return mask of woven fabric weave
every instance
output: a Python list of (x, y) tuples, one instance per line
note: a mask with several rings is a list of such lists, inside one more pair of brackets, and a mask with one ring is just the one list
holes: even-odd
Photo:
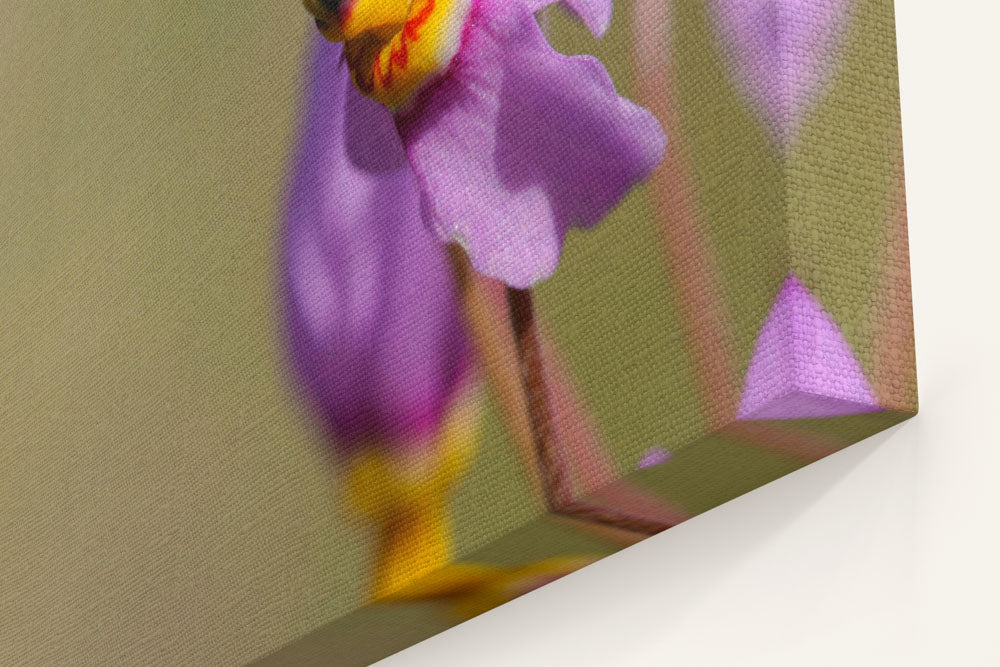
[[(402, 446), (339, 443), (307, 399), (290, 358), (281, 265), (297, 158), (317, 86), (336, 85), (309, 70), (335, 46), (318, 39), (313, 19), (295, 3), (222, 4), (105, 2), (95, 7), (13, 0), (0, 13), (0, 139), (8, 166), (0, 187), (3, 334), (0, 338), (0, 573), (0, 664), (367, 664), (913, 416), (917, 405), (893, 5), (889, 0), (617, 0), (607, 31), (601, 2), (533, 3), (548, 40), (560, 53), (596, 55), (623, 100), (650, 111), (668, 138), (664, 160), (596, 225), (568, 231), (554, 275), (531, 286), (531, 334), (504, 284), (473, 272), (457, 248), (442, 246), (439, 265), (456, 269), (455, 298), (476, 357), (433, 424)], [(549, 449), (539, 453), (539, 408), (524, 390), (525, 367), (544, 381)], [(593, 95), (609, 97), (603, 78)]]

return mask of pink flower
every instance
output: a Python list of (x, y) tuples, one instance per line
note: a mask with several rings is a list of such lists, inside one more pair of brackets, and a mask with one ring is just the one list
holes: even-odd
[(447, 253), (422, 223), (419, 190), (387, 110), (355, 91), (341, 62), (342, 48), (318, 39), (310, 68), (308, 100), (288, 201), (282, 253), (285, 319), (291, 360), (297, 377), (337, 448), (349, 456), (374, 446), (384, 451), (413, 455), (431, 450), (444, 422), (471, 382), (474, 366), (472, 347), (464, 328)]
[(787, 149), (794, 141), (810, 109), (821, 95), (835, 68), (838, 57), (837, 52), (846, 29), (851, 3), (847, 0), (711, 0), (709, 8), (723, 51), (730, 62), (738, 85), (766, 123), (766, 129), (780, 148)]
[(348, 507), (371, 520), (375, 539), (371, 594), (383, 596), (448, 563), (452, 559), (449, 495), (474, 455), (479, 426), (475, 360), (462, 318), (447, 252), (422, 222), (420, 192), (387, 109), (357, 93), (341, 61), (342, 47), (317, 38), (309, 75), (307, 107), (291, 180), (282, 248), (283, 302), (287, 345), (295, 376), (325, 429), (344, 469), (341, 485)]
[[(602, 64), (590, 56), (564, 56), (550, 46), (532, 14), (551, 0), (305, 0), (327, 39), (345, 42), (345, 56), (357, 89), (391, 109), (409, 162), (419, 185), (427, 223), (442, 241), (459, 242), (478, 271), (521, 289), (550, 276), (556, 270), (566, 233), (572, 227), (597, 225), (618, 202), (662, 160), (666, 141), (659, 123), (648, 111), (619, 96)], [(607, 27), (611, 12), (611, 0), (570, 0), (566, 2), (598, 35)]]

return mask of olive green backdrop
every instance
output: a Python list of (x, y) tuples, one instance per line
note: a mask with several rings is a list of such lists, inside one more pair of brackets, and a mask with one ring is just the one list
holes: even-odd
[[(81, 4), (9, 0), (0, 5), (0, 512), (0, 664), (240, 664), (269, 653), (355, 609), (362, 600), (368, 550), (363, 530), (338, 509), (336, 471), (288, 382), (276, 320), (276, 254), (283, 194), (302, 93), (304, 50), (313, 26), (298, 3), (141, 3), (119, 0)], [(873, 88), (895, 100), (895, 63), (891, 40), (891, 2), (865, 0), (829, 103), (804, 130), (803, 148), (783, 165), (799, 186), (794, 229), (785, 227), (781, 165), (715, 56), (702, 3), (673, 3), (684, 40), (675, 50), (676, 67), (693, 72), (678, 82), (681, 133), (677, 145), (711, 136), (732, 164), (696, 151), (689, 167), (708, 218), (726, 221), (708, 228), (734, 327), (734, 354), (745, 369), (760, 323), (788, 267), (788, 257), (774, 247), (785, 237), (804, 258), (811, 246), (858, 240), (852, 252), (796, 267), (828, 305), (869, 371), (878, 364), (874, 306), (858, 307), (879, 280), (877, 248), (865, 244), (883, 228), (899, 112), (869, 116), (857, 111)], [(650, 189), (642, 186), (596, 232), (572, 234), (558, 275), (537, 290), (545, 320), (619, 468), (626, 473), (649, 446), (670, 447), (683, 467), (644, 472), (635, 479), (692, 513), (700, 512), (802, 465), (802, 461), (720, 437), (705, 439), (708, 419), (697, 398), (698, 380), (662, 251), (663, 237)], [(491, 398), (483, 446), (454, 503), (459, 549), (498, 562), (519, 562), (518, 539), (552, 552), (606, 553), (615, 547), (546, 520)], [(552, 40), (564, 51), (600, 54), (623, 94), (636, 98), (629, 2), (618, 2), (611, 32), (599, 46), (582, 27), (555, 15)], [(836, 160), (844, 137), (829, 139), (823, 127), (845, 126), (853, 142), (890, 137), (874, 151), (860, 153), (847, 176)], [(819, 187), (842, 178), (874, 185), (831, 218), (838, 190)], [(418, 629), (448, 625), (422, 607), (392, 611)], [(845, 433), (868, 434), (901, 416), (844, 421)], [(915, 409), (915, 385), (907, 378), (896, 408)], [(719, 172), (755, 164), (752, 176), (735, 180)], [(505, 547), (494, 540), (520, 527)]]

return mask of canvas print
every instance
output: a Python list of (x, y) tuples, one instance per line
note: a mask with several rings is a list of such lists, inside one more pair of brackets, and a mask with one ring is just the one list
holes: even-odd
[[(118, 257), (44, 312), (65, 315), (52, 334), (28, 341), (38, 317), (15, 327), (16, 368), (60, 389), (47, 411), (38, 399), (23, 399), (12, 431), (77, 498), (66, 555), (89, 563), (79, 581), (25, 585), (14, 598), (69, 596), (65, 621), (79, 620), (97, 581), (108, 583), (89, 621), (112, 639), (16, 644), (14, 656), (218, 663), (366, 665), (553, 581), (912, 416), (917, 410), (902, 153), (892, 2), (879, 0), (307, 0), (250, 9), (238, 17), (220, 9), (155, 10), (136, 18), (123, 6), (100, 31), (142, 38), (117, 42), (142, 75), (110, 73), (99, 98), (121, 117), (109, 126), (96, 105), (75, 118), (110, 146), (87, 156), (108, 166), (91, 174), (73, 171), (91, 148), (21, 147), (26, 169), (50, 173), (47, 204), (60, 221), (72, 207), (83, 219), (74, 232), (39, 230), (96, 257)], [(102, 349), (131, 350), (128, 365), (70, 345), (73, 314), (89, 317)], [(55, 109), (86, 109), (85, 95), (41, 82), (28, 96)], [(16, 482), (9, 517), (46, 514), (51, 507)], [(63, 280), (23, 253), (21, 275), (37, 275), (39, 293), (56, 294)], [(24, 555), (64, 542), (43, 531), (21, 536)], [(124, 232), (133, 249), (107, 243), (132, 218), (151, 224)], [(7, 204), (31, 212), (39, 201), (25, 188)], [(80, 53), (102, 53), (96, 37), (77, 46)], [(65, 457), (44, 443), (69, 443)], [(104, 391), (81, 399), (91, 381)]]

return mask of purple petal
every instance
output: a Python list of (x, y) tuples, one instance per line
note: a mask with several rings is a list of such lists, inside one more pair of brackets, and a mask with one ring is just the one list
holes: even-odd
[(815, 102), (835, 68), (836, 50), (840, 43), (846, 20), (848, 0), (712, 0), (711, 12), (725, 54), (731, 63), (739, 85), (766, 122), (769, 131), (779, 145), (785, 147), (793, 140), (810, 106)]
[(436, 429), (469, 370), (471, 356), (456, 301), (446, 250), (427, 229), (420, 213), (420, 193), (387, 109), (361, 96), (350, 82), (348, 71), (340, 62), (341, 47), (317, 38), (310, 72), (308, 104), (289, 195), (283, 250), (284, 298), (291, 362), (307, 393), (333, 435), (346, 447), (375, 442), (398, 445), (419, 442)]
[(662, 448), (651, 448), (644, 453), (637, 465), (637, 469), (645, 469), (661, 465), (671, 460), (673, 456), (672, 453)]
[(462, 47), (446, 76), (421, 93), (412, 109), (396, 118), (406, 150), (422, 186), (434, 228), (443, 239), (457, 241), (466, 249), (476, 270), (522, 289), (550, 276), (557, 266), (565, 234), (572, 225), (594, 226), (662, 160), (666, 141), (658, 121), (646, 110), (618, 96), (604, 67), (591, 56), (565, 56), (552, 49), (526, 6), (501, 0), (480, 0), (468, 21)]
[(759, 334), (747, 372), (738, 416), (739, 420), (818, 418), (868, 413), (880, 410), (877, 399), (860, 363), (837, 323), (808, 289), (794, 274), (790, 274), (782, 285)]
[(610, 25), (613, 9), (613, 0), (523, 0), (526, 6), (533, 12), (559, 1), (577, 15), (585, 24), (595, 37), (602, 37)]

